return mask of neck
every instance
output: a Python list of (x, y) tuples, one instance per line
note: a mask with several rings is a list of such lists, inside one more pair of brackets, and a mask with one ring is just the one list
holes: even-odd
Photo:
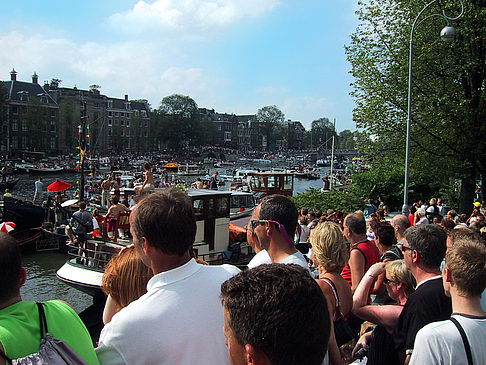
[(330, 272), (319, 266), (318, 267), (319, 278), (321, 279), (327, 276), (330, 277), (332, 277), (336, 275), (341, 275), (338, 273), (334, 272)]
[(16, 303), (21, 301), (22, 300), (20, 294), (19, 295), (14, 297), (10, 299), (0, 303), (0, 310), (1, 310), (10, 306)]
[(367, 237), (366, 234), (362, 234), (364, 235), (353, 235), (350, 237), (349, 238), (350, 243), (353, 245), (354, 245), (361, 242), (367, 241)]
[(155, 275), (159, 273), (171, 270), (181, 266), (185, 264), (191, 260), (191, 257), (188, 251), (185, 254), (181, 256), (173, 255), (160, 254), (156, 257), (152, 259), (151, 264), (152, 270)]
[(287, 257), (297, 252), (297, 250), (294, 245), (290, 245), (284, 240), (276, 240), (271, 242), (267, 250), (271, 259), (273, 263), (277, 263), (281, 261)]
[(416, 279), (417, 285), (421, 283), (423, 281), (433, 277), (441, 274), (440, 269), (428, 269), (416, 268), (413, 270), (411, 270), (413, 275)]
[(458, 313), (476, 316), (485, 316), (486, 312), (482, 309), (480, 301), (480, 297), (472, 297), (464, 296), (463, 294), (459, 294), (455, 289), (451, 287), (450, 292), (451, 290), (452, 307), (454, 313)]

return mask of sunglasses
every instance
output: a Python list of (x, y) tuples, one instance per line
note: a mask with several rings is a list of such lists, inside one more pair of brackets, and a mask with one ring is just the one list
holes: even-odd
[(405, 253), (408, 250), (412, 251), (415, 250), (407, 246), (405, 246), (402, 244), (401, 246), (400, 244), (400, 250), (403, 252), (401, 253)]
[(258, 225), (267, 223), (271, 223), (276, 224), (280, 232), (286, 241), (291, 244), (294, 244), (293, 240), (290, 238), (284, 226), (278, 222), (273, 220), (251, 220), (247, 226), (246, 228), (251, 232), (253, 232)]
[(393, 283), (395, 283), (393, 281), (385, 277), (383, 281), (384, 284)]

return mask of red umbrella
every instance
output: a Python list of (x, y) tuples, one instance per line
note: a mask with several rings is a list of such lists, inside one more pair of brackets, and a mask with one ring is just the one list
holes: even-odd
[(8, 233), (14, 230), (16, 226), (17, 225), (13, 222), (9, 221), (8, 222), (4, 222), (0, 224), (0, 231), (3, 232)]
[(52, 192), (56, 192), (63, 191), (69, 188), (71, 185), (70, 183), (59, 180), (56, 180), (56, 181), (50, 184), (47, 188), (48, 191)]

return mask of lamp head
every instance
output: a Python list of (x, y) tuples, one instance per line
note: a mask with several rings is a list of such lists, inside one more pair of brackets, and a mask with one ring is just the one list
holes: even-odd
[(441, 30), (441, 31), (440, 35), (443, 41), (451, 43), (452, 42), (454, 42), (456, 33), (455, 34), (455, 30), (452, 26), (448, 25)]

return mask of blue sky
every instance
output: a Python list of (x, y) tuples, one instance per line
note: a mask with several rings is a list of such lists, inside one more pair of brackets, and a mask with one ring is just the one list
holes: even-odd
[(242, 114), (254, 114), (265, 105), (278, 105), (287, 119), (300, 120), (308, 130), (312, 121), (321, 117), (336, 119), (337, 130), (356, 129), (352, 118), (353, 100), (349, 95), (352, 78), (349, 73), (350, 66), (344, 53), (344, 45), (350, 43), (350, 35), (358, 25), (354, 12), (358, 0), (147, 0), (143, 1), (121, 0), (86, 0), (82, 1), (58, 0), (41, 1), (35, 0), (11, 1), (3, 0), (0, 4), (0, 80), (9, 80), (12, 67), (18, 72), (17, 80), (29, 81), (33, 72), (37, 72), (40, 82), (57, 78), (63, 80), (60, 86), (88, 89), (90, 84), (99, 84), (102, 94), (121, 98), (127, 93), (130, 99), (148, 99), (153, 107), (158, 107), (163, 97), (175, 93), (191, 96), (200, 107), (214, 108), (218, 112)]

